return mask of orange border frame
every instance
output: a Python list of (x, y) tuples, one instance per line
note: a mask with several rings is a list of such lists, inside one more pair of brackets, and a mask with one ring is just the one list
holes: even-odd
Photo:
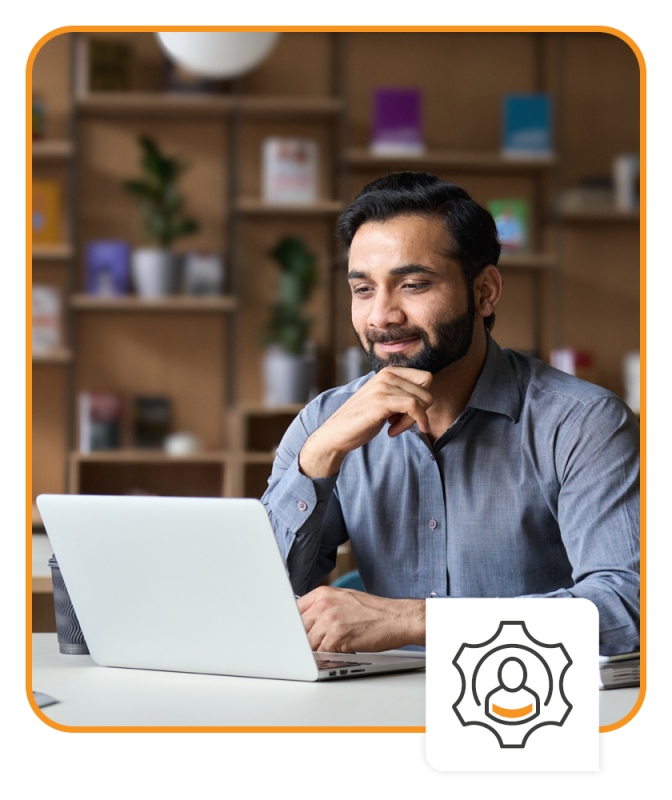
[(246, 727), (186, 726), (182, 727), (160, 726), (91, 726), (71, 727), (59, 724), (48, 718), (35, 703), (32, 692), (32, 528), (27, 522), (32, 518), (32, 498), (28, 488), (32, 487), (32, 338), (29, 324), (32, 302), (32, 128), (31, 115), (33, 63), (38, 52), (47, 41), (63, 33), (102, 31), (141, 32), (170, 31), (221, 31), (244, 32), (265, 31), (298, 32), (598, 32), (610, 34), (624, 41), (636, 56), (640, 70), (640, 137), (641, 159), (640, 256), (640, 348), (642, 359), (640, 384), (642, 405), (640, 441), (642, 461), (641, 576), (643, 587), (641, 598), (641, 683), (638, 698), (632, 710), (619, 722), (599, 728), (602, 733), (618, 729), (634, 718), (641, 707), (646, 693), (646, 465), (646, 250), (646, 65), (640, 49), (630, 37), (615, 28), (603, 26), (162, 26), (64, 26), (45, 34), (31, 50), (26, 67), (26, 377), (26, 420), (31, 420), (26, 431), (26, 551), (26, 691), (29, 702), (37, 717), (55, 730), (69, 732), (278, 732), (425, 733), (425, 727)]

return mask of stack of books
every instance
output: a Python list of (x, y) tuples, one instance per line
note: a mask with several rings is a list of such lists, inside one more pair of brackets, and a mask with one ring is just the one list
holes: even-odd
[(634, 687), (640, 687), (640, 652), (632, 652), (613, 656), (599, 656), (600, 690)]

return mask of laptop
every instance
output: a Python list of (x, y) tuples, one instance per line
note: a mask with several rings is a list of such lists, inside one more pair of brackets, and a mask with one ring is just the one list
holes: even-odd
[(242, 499), (72, 495), (40, 495), (36, 502), (93, 661), (102, 666), (306, 681), (332, 680), (379, 673), (425, 668), (424, 654), (397, 657), (393, 655), (312, 653), (295, 597), (264, 506), (258, 500)]

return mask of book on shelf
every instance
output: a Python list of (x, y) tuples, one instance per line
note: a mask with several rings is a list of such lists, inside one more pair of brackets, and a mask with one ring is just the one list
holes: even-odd
[(529, 204), (525, 199), (512, 198), (510, 199), (496, 199), (488, 202), (488, 209), (494, 218), (503, 253), (521, 252), (528, 249), (529, 241)]
[(640, 208), (640, 155), (619, 155), (614, 159), (613, 166), (614, 199), (616, 208), (622, 211), (631, 211)]
[(184, 258), (182, 283), (184, 292), (189, 295), (204, 296), (218, 295), (222, 293), (224, 284), (224, 260), (222, 255), (216, 252), (194, 251), (186, 254)]
[(61, 242), (61, 217), (62, 213), (61, 188), (56, 181), (33, 180), (32, 185), (32, 240), (34, 244), (55, 244)]
[(133, 433), (134, 447), (142, 449), (162, 448), (170, 432), (171, 422), (171, 405), (169, 397), (159, 396), (135, 396), (133, 400)]
[(422, 93), (419, 89), (405, 88), (379, 88), (374, 91), (374, 109), (370, 149), (373, 154), (379, 156), (421, 156), (425, 150), (422, 122)]
[(46, 355), (58, 349), (61, 344), (61, 298), (59, 290), (55, 287), (49, 285), (33, 284), (32, 289), (32, 355)]
[(636, 687), (640, 687), (640, 654), (638, 651), (611, 656), (599, 656), (599, 675), (600, 681), (599, 685), (601, 690)]
[(85, 253), (85, 286), (88, 294), (98, 296), (115, 296), (128, 294), (130, 287), (130, 247), (128, 243), (122, 240), (94, 240), (87, 243)]
[(84, 454), (96, 451), (111, 450), (120, 448), (121, 442), (122, 398), (120, 394), (108, 392), (80, 392), (79, 397), (79, 434), (80, 452)]
[(566, 373), (587, 381), (593, 383), (595, 382), (595, 375), (593, 354), (589, 351), (581, 350), (570, 348), (561, 348), (550, 351), (550, 362), (551, 366)]
[(262, 195), (265, 202), (271, 204), (299, 204), (308, 205), (316, 203), (318, 198), (319, 162), (317, 142), (310, 139), (275, 137), (269, 137), (264, 140), (262, 147)]
[(516, 158), (547, 158), (553, 155), (552, 132), (552, 104), (550, 96), (545, 93), (510, 93), (503, 96), (502, 156)]
[(131, 91), (133, 82), (134, 54), (132, 46), (126, 42), (90, 38), (84, 34), (79, 34), (74, 58), (75, 66), (74, 84), (76, 93), (81, 96), (91, 92), (118, 91)]

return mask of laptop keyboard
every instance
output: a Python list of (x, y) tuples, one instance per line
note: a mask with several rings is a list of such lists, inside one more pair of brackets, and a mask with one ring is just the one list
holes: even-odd
[(325, 659), (322, 654), (317, 653), (313, 653), (317, 665), (319, 670), (349, 667), (368, 666), (372, 665), (372, 662), (364, 662), (341, 660), (333, 660)]

